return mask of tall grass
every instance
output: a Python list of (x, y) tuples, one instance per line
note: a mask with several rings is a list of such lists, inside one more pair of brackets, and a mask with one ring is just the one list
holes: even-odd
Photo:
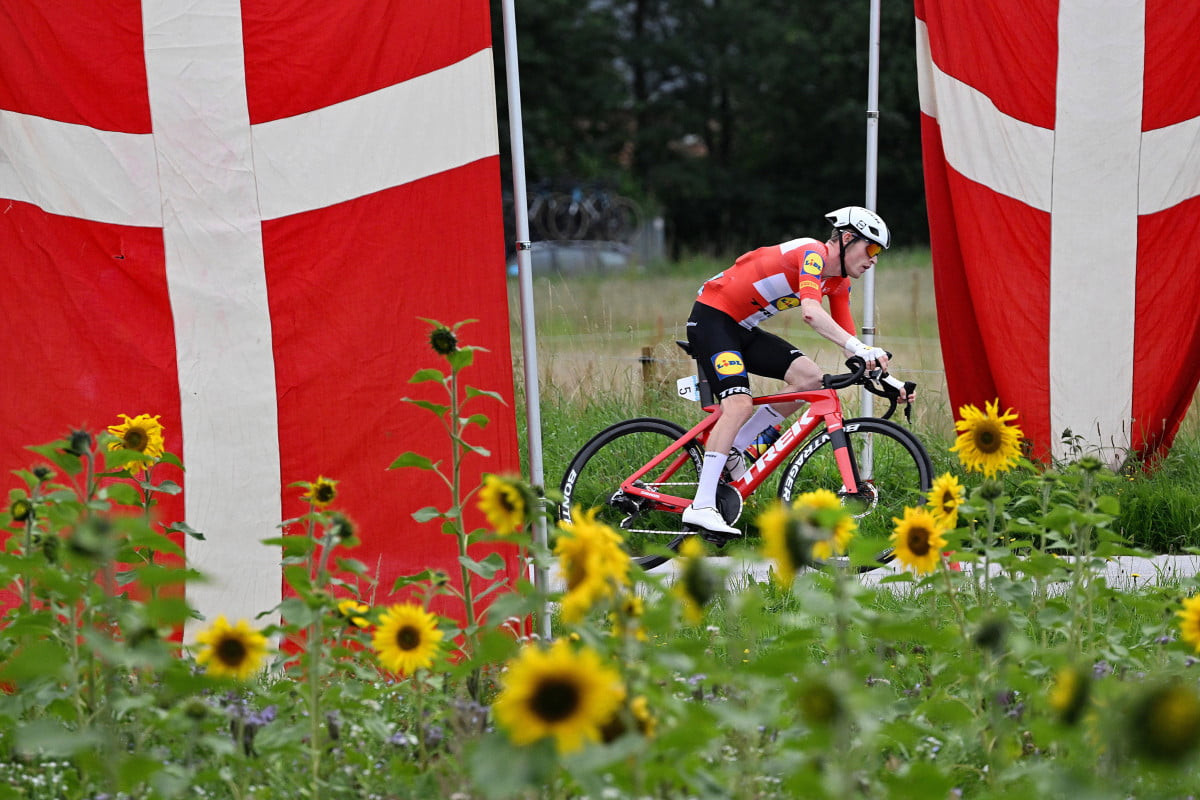
[[(543, 274), (534, 280), (545, 477), (546, 486), (556, 488), (570, 459), (589, 438), (611, 424), (635, 416), (659, 416), (689, 427), (701, 418), (699, 407), (675, 396), (675, 380), (694, 373), (694, 364), (673, 342), (686, 338), (684, 325), (700, 282), (728, 266), (727, 260), (695, 256), (682, 261), (596, 274)], [(953, 469), (955, 457), (947, 451), (955, 436), (954, 413), (948, 398), (941, 355), (929, 252), (925, 250), (892, 251), (875, 275), (877, 342), (895, 353), (895, 373), (920, 384), (913, 426), (933, 457), (936, 474)], [(1200, 544), (1200, 415), (1194, 403), (1167, 458), (1148, 471), (1130, 471), (1120, 492), (1120, 529), (1132, 542), (1159, 553), (1177, 553)], [(833, 346), (810, 331), (798, 314), (784, 314), (769, 320), (767, 327), (800, 347), (831, 373), (840, 367), (842, 356)], [(521, 331), (513, 282), (513, 352), (519, 360)], [(858, 392), (843, 392), (847, 416), (859, 414)], [(766, 393), (778, 384), (753, 378), (755, 392)], [(515, 362), (517, 389), (522, 392), (522, 363)], [(758, 494), (773, 495), (775, 482), (767, 482)], [(865, 319), (860, 299), (855, 304), (856, 320)], [(523, 418), (519, 420), (523, 449), (527, 436)]]

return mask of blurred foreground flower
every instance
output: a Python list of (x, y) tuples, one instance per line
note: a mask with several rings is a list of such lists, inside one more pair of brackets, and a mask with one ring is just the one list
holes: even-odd
[(1090, 697), (1091, 677), (1090, 673), (1075, 666), (1065, 666), (1058, 671), (1048, 698), (1050, 706), (1056, 713), (1061, 722), (1067, 725), (1076, 725), (1087, 706)]
[(985, 411), (981, 412), (975, 405), (963, 405), (958, 412), (962, 418), (955, 423), (959, 434), (950, 452), (957, 452), (961, 463), (969, 470), (982, 472), (989, 478), (1014, 466), (1020, 455), (1020, 444), (1023, 434), (1019, 426), (1007, 424), (1018, 417), (1010, 408), (1002, 415), (998, 412), (998, 401), (985, 403)]
[(526, 501), (521, 486), (514, 481), (491, 474), (487, 474), (479, 491), (477, 506), (486, 516), (494, 531), (500, 535), (509, 535), (521, 529), (526, 521)]
[(141, 414), (134, 418), (121, 413), (124, 423), (108, 427), (108, 432), (117, 437), (119, 441), (111, 442), (108, 446), (108, 451), (123, 450), (141, 453), (147, 458), (132, 460), (123, 465), (131, 474), (136, 475), (153, 464), (154, 461), (162, 457), (164, 450), (163, 426), (159, 422), (160, 414), (153, 417), (146, 414)]
[(561, 522), (554, 552), (559, 558), (559, 567), (564, 577), (567, 590), (562, 602), (562, 616), (566, 623), (578, 622), (599, 600), (613, 596), (618, 587), (629, 586), (630, 559), (621, 546), (621, 537), (608, 526), (595, 520), (597, 509), (585, 512), (577, 508), (573, 513), (574, 522)]
[(240, 680), (246, 680), (260, 669), (267, 650), (267, 640), (259, 631), (251, 627), (244, 618), (231, 627), (225, 616), (221, 614), (209, 629), (198, 634), (195, 641), (203, 646), (196, 658), (198, 664), (205, 667), (207, 672), (217, 677), (230, 677)]
[(569, 641), (561, 638), (545, 651), (536, 645), (528, 645), (509, 663), (501, 681), (502, 689), (494, 707), (497, 720), (515, 744), (526, 745), (552, 736), (560, 753), (575, 752), (586, 743), (600, 741), (602, 727), (613, 717), (625, 697), (625, 691), (618, 672), (602, 663), (596, 652), (586, 648), (575, 651)]
[(958, 510), (964, 499), (964, 489), (955, 476), (947, 472), (935, 479), (928, 495), (928, 505), (933, 516), (942, 524), (945, 529), (952, 529), (956, 527), (957, 523)]
[(692, 624), (698, 624), (703, 621), (705, 614), (704, 607), (717, 596), (721, 589), (720, 578), (706, 565), (705, 556), (707, 551), (699, 536), (689, 536), (681, 543), (678, 559), (681, 564), (678, 579), (672, 589), (682, 604), (685, 619)]
[(369, 606), (351, 598), (340, 600), (337, 606), (337, 610), (338, 614), (348, 625), (360, 628), (364, 628), (368, 626), (369, 622), (365, 616), (370, 610)]
[(891, 538), (896, 559), (905, 567), (918, 576), (932, 572), (940, 561), (940, 548), (946, 545), (942, 526), (926, 508), (915, 509), (906, 507), (903, 519), (892, 518), (896, 526)]
[(1183, 609), (1175, 613), (1180, 619), (1179, 625), (1182, 641), (1192, 646), (1200, 654), (1200, 595), (1194, 595), (1183, 600)]
[(378, 627), (373, 636), (373, 646), (381, 663), (388, 669), (398, 674), (409, 675), (418, 669), (431, 667), (444, 634), (438, 627), (438, 618), (415, 603), (392, 605), (382, 616)]
[(1194, 688), (1177, 680), (1149, 689), (1134, 706), (1128, 730), (1134, 750), (1145, 759), (1166, 763), (1177, 763), (1193, 753), (1200, 741), (1200, 700)]

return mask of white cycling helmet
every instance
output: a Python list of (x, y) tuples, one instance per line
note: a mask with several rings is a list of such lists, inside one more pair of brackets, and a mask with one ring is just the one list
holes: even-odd
[(889, 229), (881, 217), (872, 211), (858, 206), (847, 206), (826, 214), (826, 218), (835, 229), (850, 229), (855, 231), (861, 236), (880, 245), (884, 249), (889, 249), (891, 237)]

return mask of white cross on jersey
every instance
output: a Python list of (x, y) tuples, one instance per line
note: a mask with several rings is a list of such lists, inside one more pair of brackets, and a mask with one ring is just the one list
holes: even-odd
[[(938, 69), (931, 59), (928, 29), (917, 19), (917, 45), (922, 112), (937, 119), (942, 130), (959, 134), (942, 136), (947, 162), (966, 177), (1051, 215), (1049, 353), (1051, 428), (1094, 437), (1098, 427), (1108, 439), (1091, 443), (1121, 450), (1128, 445), (1132, 404), (1135, 292), (1138, 214), (1153, 214), (1200, 193), (1200, 120), (1191, 120), (1156, 130), (1141, 132), (1146, 12), (1144, 1), (1104, 0), (1089, 3), (1064, 0), (1059, 4), (1056, 127), (1052, 130), (1032, 125), (1000, 112), (988, 97)], [(1096, 265), (1103, 265), (1104, 280), (1097, 280)], [(1095, 73), (1098, 62), (1107, 65), (1102, 76)]]
[[(278, 552), (244, 543), (274, 535), (281, 518), (281, 486), (274, 359), (261, 232), (261, 221), (322, 208), (498, 154), (496, 126), (481, 125), (479, 109), (495, 108), (491, 52), (485, 49), (451, 66), (373, 93), (293, 117), (254, 125), (249, 122), (239, 0), (196, 0), (183, 6), (171, 0), (145, 0), (141, 3), (152, 134), (113, 133), (0, 109), (0, 196), (33, 204), (51, 213), (111, 223), (163, 228), (167, 280), (175, 326), (182, 429), (187, 461), (186, 519), (208, 538), (188, 545), (190, 563), (216, 580), (187, 586), (189, 600), (203, 613), (250, 618), (279, 602), (281, 575)], [(438, 102), (449, 95), (462, 100), (456, 103)]]

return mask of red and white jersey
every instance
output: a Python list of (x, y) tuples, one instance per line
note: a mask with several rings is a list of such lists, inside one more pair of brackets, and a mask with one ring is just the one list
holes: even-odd
[(699, 302), (724, 312), (749, 330), (780, 311), (798, 307), (803, 299), (820, 300), (824, 297), (830, 297), (830, 314), (838, 325), (853, 335), (855, 328), (849, 304), (850, 281), (846, 278), (821, 276), (828, 254), (826, 244), (810, 238), (799, 238), (777, 245), (758, 248), (739, 257), (734, 265), (706, 281), (698, 293)]

